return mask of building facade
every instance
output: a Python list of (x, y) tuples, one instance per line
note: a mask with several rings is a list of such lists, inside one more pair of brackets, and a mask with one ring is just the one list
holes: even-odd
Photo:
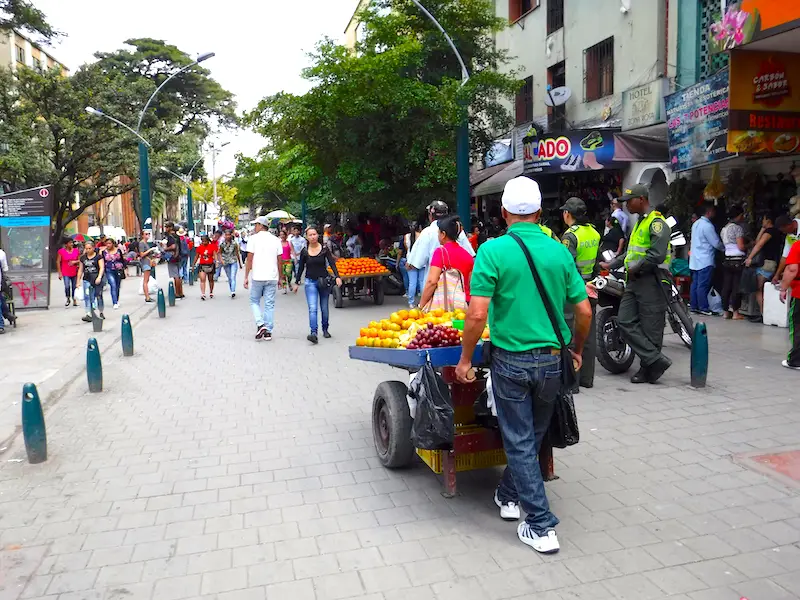
[(40, 70), (48, 70), (57, 67), (65, 76), (69, 72), (68, 68), (38, 44), (18, 31), (13, 30), (0, 30), (0, 67), (10, 69), (14, 72), (20, 65)]

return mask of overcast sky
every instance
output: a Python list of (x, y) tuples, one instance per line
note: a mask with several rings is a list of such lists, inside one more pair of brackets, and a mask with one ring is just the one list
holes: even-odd
[[(239, 110), (250, 109), (264, 96), (283, 90), (296, 93), (303, 93), (309, 86), (300, 76), (301, 69), (308, 64), (307, 54), (324, 35), (340, 41), (358, 0), (312, 0), (308, 2), (271, 0), (140, 0), (124, 3), (117, 0), (35, 0), (35, 5), (45, 12), (51, 24), (66, 35), (49, 50), (72, 70), (92, 59), (96, 51), (112, 51), (122, 47), (125, 39), (141, 37), (163, 39), (193, 56), (211, 50), (217, 55), (203, 64), (223, 87), (235, 94)], [(252, 155), (262, 146), (261, 138), (251, 132), (221, 132), (217, 143), (231, 142), (217, 158), (217, 176), (235, 170), (235, 152)], [(211, 162), (208, 158), (205, 169), (211, 175)]]

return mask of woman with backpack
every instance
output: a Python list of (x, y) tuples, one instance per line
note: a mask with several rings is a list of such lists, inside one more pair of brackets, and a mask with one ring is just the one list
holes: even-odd
[(474, 264), (474, 258), (463, 248), (458, 244), (457, 240), (462, 230), (461, 224), (457, 215), (451, 215), (438, 220), (439, 236), (440, 247), (436, 248), (432, 254), (427, 276), (419, 306), (426, 310), (440, 308), (451, 311), (457, 308), (465, 308), (470, 299), (470, 280)]
[(125, 277), (125, 266), (126, 262), (121, 247), (117, 246), (113, 239), (107, 237), (106, 242), (106, 247), (103, 253), (103, 258), (105, 266), (105, 275), (108, 282), (114, 311), (119, 309), (119, 300), (121, 284), (121, 280)]

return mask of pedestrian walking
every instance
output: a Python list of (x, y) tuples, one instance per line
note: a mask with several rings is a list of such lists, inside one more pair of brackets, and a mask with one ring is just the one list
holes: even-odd
[(785, 303), (790, 292), (789, 321), (790, 349), (786, 359), (781, 362), (782, 366), (800, 371), (800, 243), (794, 241), (784, 261), (784, 268), (780, 283), (780, 300)]
[(294, 271), (291, 254), (292, 248), (288, 240), (288, 236), (286, 230), (281, 230), (279, 233), (279, 237), (282, 249), (281, 260), (280, 283), (285, 295), (291, 287), (291, 283)]
[[(256, 327), (255, 340), (271, 340), (274, 326), (274, 316), (275, 298), (280, 274), (282, 249), (280, 240), (268, 231), (269, 221), (265, 216), (259, 216), (255, 222), (255, 233), (248, 238), (248, 257), (245, 268), (245, 275), (244, 286), (250, 289), (250, 303)], [(252, 282), (248, 279), (252, 272)]]
[(226, 231), (221, 245), (219, 249), (219, 257), (228, 280), (231, 298), (235, 298), (236, 294), (236, 281), (239, 268), (243, 266), (239, 245), (234, 239), (231, 231)]
[(79, 260), (78, 280), (81, 284), (84, 297), (85, 315), (82, 320), (86, 322), (92, 322), (92, 308), (98, 309), (100, 319), (105, 319), (104, 312), (103, 285), (105, 269), (104, 260), (92, 241), (85, 241), (84, 246), (84, 253)]
[(237, 232), (238, 239), (240, 248), (240, 252), (243, 262), (246, 262), (247, 257), (248, 253), (247, 246), (247, 235), (244, 229), (240, 232)]
[(180, 271), (181, 249), (181, 240), (177, 233), (174, 223), (168, 221), (165, 225), (165, 230), (167, 234), (165, 249), (165, 257), (167, 261), (168, 275), (174, 282), (176, 298), (181, 299), (185, 297), (183, 293), (183, 283)]
[(7, 275), (9, 268), (6, 254), (4, 250), (0, 247), (0, 334), (5, 334), (5, 321), (6, 317), (13, 324), (16, 318), (11, 315), (6, 304), (4, 289), (8, 286)]
[[(598, 275), (597, 257), (601, 239), (599, 232), (588, 221), (586, 204), (579, 197), (570, 197), (560, 209), (562, 213), (562, 219), (568, 228), (564, 234), (561, 241), (570, 253), (578, 272), (585, 284), (591, 308), (591, 318), (589, 330), (582, 354), (582, 367), (579, 373), (579, 386), (592, 389), (595, 370), (596, 346), (596, 322), (597, 290), (591, 282)], [(570, 306), (565, 306), (565, 317), (570, 329), (574, 332), (575, 316)]]
[(745, 318), (739, 312), (741, 301), (740, 282), (746, 256), (745, 247), (744, 230), (742, 226), (744, 219), (744, 212), (741, 206), (733, 206), (730, 211), (728, 224), (721, 230), (720, 237), (724, 246), (725, 257), (723, 264), (723, 279), (722, 298), (724, 314), (724, 319), (741, 320)]
[(138, 244), (138, 254), (143, 277), (143, 291), (145, 298), (145, 302), (150, 303), (153, 301), (149, 293), (149, 280), (151, 276), (155, 279), (155, 268), (157, 264), (157, 260), (158, 248), (154, 244), (150, 242), (150, 232), (146, 230), (142, 232), (142, 238)]
[(74, 246), (74, 242), (70, 237), (64, 240), (62, 248), (58, 249), (56, 264), (59, 279), (63, 281), (66, 299), (65, 306), (77, 306), (75, 295), (79, 265), (80, 250)]
[(216, 257), (218, 250), (217, 245), (205, 234), (201, 236), (201, 243), (197, 248), (196, 253), (195, 266), (199, 271), (201, 298), (202, 302), (206, 300), (206, 283), (208, 283), (210, 294), (210, 298), (213, 298)]
[(189, 266), (191, 243), (184, 228), (180, 227), (177, 232), (180, 242), (180, 275), (184, 283), (189, 283)]
[(105, 266), (105, 272), (109, 287), (112, 300), (113, 310), (119, 310), (119, 297), (122, 279), (125, 277), (125, 259), (122, 250), (111, 237), (106, 239), (106, 248), (103, 252), (103, 258)]
[(216, 281), (221, 281), (222, 273), (223, 270), (221, 261), (218, 254), (219, 247), (223, 241), (224, 232), (222, 230), (218, 230), (213, 233), (212, 241), (215, 244), (217, 249), (215, 261), (215, 272), (214, 277)]
[(406, 285), (406, 294), (408, 301), (409, 309), (413, 309), (417, 304), (417, 295), (422, 293), (427, 274), (426, 269), (418, 269), (409, 263), (409, 259), (411, 251), (423, 231), (423, 224), (421, 219), (414, 222), (409, 233), (405, 234), (403, 239), (406, 261), (404, 271), (404, 282)]
[[(318, 307), (322, 314), (322, 323), (323, 337), (328, 338), (332, 337), (329, 331), (329, 296), (335, 280), (335, 285), (341, 286), (342, 282), (336, 267), (336, 261), (327, 249), (320, 243), (318, 230), (312, 226), (305, 231), (308, 245), (301, 253), (293, 290), (296, 294), (304, 271), (306, 272), (305, 293), (308, 306), (310, 333), (306, 338), (313, 344), (318, 344)], [(328, 274), (328, 267), (333, 273), (333, 278)]]
[(291, 235), (287, 238), (291, 246), (291, 258), (293, 265), (293, 271), (296, 277), (301, 251), (307, 247), (307, 241), (301, 234), (301, 228), (297, 225), (293, 225), (291, 229)]
[[(528, 516), (517, 528), (518, 539), (540, 553), (555, 553), (560, 547), (555, 528), (560, 522), (550, 509), (538, 459), (539, 450), (549, 425), (561, 384), (560, 339), (574, 345), (573, 360), (579, 369), (591, 318), (591, 310), (584, 284), (567, 249), (544, 233), (539, 225), (542, 199), (538, 183), (526, 177), (518, 177), (507, 182), (502, 198), (502, 214), (508, 225), (508, 234), (484, 243), (476, 258), (471, 280), (471, 300), (464, 326), (461, 357), (456, 369), (456, 378), (463, 383), (473, 381), (472, 357), (488, 318), (492, 337), (491, 375), (498, 420), (508, 464), (493, 495), (502, 519), (515, 521), (520, 518), (520, 505)], [(574, 340), (560, 308), (567, 304), (574, 305), (576, 323)], [(537, 284), (534, 269), (542, 283), (542, 292)]]
[(464, 303), (470, 303), (470, 281), (474, 265), (474, 258), (456, 242), (463, 229), (457, 215), (450, 215), (437, 221), (439, 236), (440, 247), (435, 249), (430, 262), (427, 278), (420, 302), (420, 307), (442, 308), (449, 311), (459, 308), (466, 309), (465, 305), (460, 302), (462, 292)]
[(724, 251), (725, 247), (716, 231), (712, 222), (716, 214), (716, 210), (713, 204), (709, 202), (704, 205), (703, 215), (692, 224), (691, 233), (691, 250), (689, 260), (689, 266), (691, 273), (690, 308), (693, 312), (709, 316), (715, 314), (709, 309), (708, 297), (712, 284), (715, 267), (715, 250)]
[(671, 231), (662, 214), (650, 208), (649, 191), (646, 186), (637, 184), (627, 188), (618, 200), (622, 203), (627, 203), (628, 211), (638, 217), (629, 241), (627, 251), (616, 258), (610, 264), (601, 263), (601, 267), (614, 269), (624, 264), (627, 274), (627, 283), (618, 312), (618, 324), (625, 340), (640, 359), (640, 368), (631, 378), (632, 383), (655, 383), (671, 365), (671, 361), (661, 352), (666, 314), (667, 302), (658, 271), (667, 261)]
[(772, 281), (777, 286), (781, 280), (783, 272), (789, 252), (794, 243), (800, 239), (800, 218), (793, 218), (786, 214), (778, 216), (775, 222), (775, 227), (785, 236), (783, 249), (778, 266)]

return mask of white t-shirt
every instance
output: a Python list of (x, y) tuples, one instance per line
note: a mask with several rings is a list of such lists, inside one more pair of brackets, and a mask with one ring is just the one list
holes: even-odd
[(266, 231), (262, 231), (249, 237), (247, 242), (248, 252), (253, 255), (253, 261), (251, 273), (254, 281), (277, 281), (279, 278), (277, 259), (282, 253), (282, 248), (280, 240), (278, 238)]
[[(4, 274), (8, 269), (7, 257), (4, 251), (0, 248), (0, 283), (2, 283)], [(0, 316), (0, 319), (2, 319), (2, 316)]]
[(793, 244), (800, 239), (800, 219), (793, 219), (797, 225), (797, 229), (796, 233), (792, 234), (787, 234), (785, 238), (785, 242), (783, 251), (782, 256), (784, 258), (788, 257), (789, 252)]

